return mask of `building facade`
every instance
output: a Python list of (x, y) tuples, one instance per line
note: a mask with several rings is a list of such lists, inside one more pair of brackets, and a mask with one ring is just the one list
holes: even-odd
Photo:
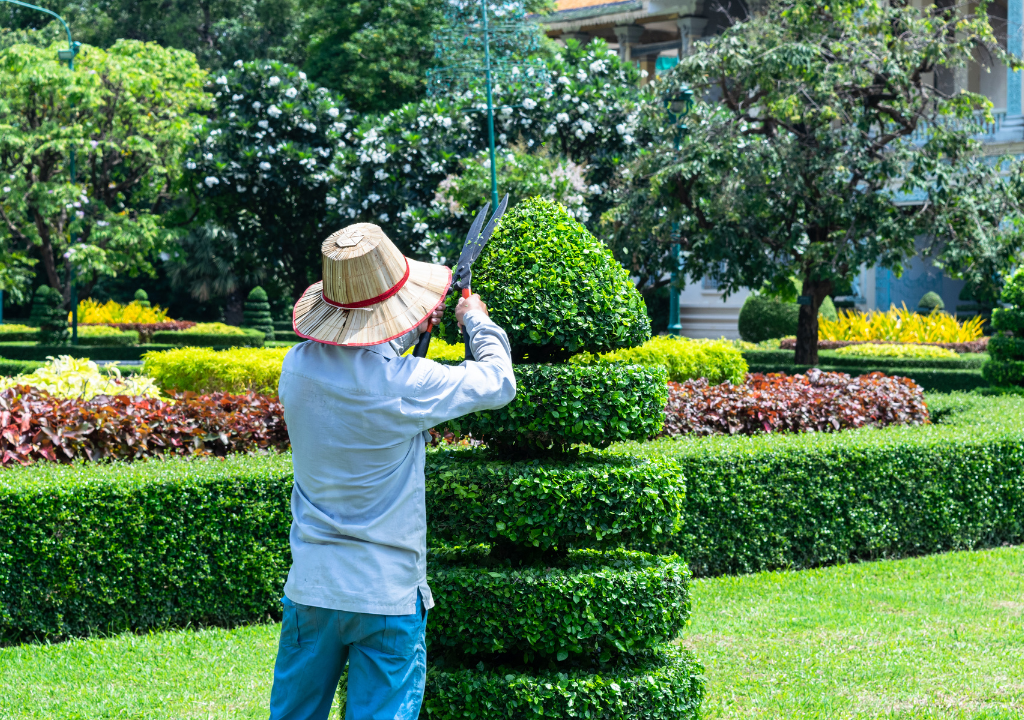
[[(573, 38), (583, 43), (598, 36), (618, 50), (620, 58), (637, 63), (651, 78), (671, 67), (701, 39), (719, 33), (736, 17), (742, 17), (748, 11), (742, 0), (622, 0), (613, 3), (600, 0), (558, 0), (556, 11), (542, 18), (548, 35), (557, 39)], [(1000, 63), (978, 49), (969, 67), (953, 72), (939, 73), (934, 82), (948, 93), (962, 89), (984, 95), (992, 101), (994, 121), (981, 136), (987, 156), (1024, 155), (1024, 116), (1022, 112), (1022, 72), (1010, 72)], [(884, 268), (862, 268), (854, 283), (851, 299), (860, 310), (887, 309), (893, 304), (915, 308), (925, 292), (934, 291), (942, 297), (948, 312), (958, 308), (962, 314), (971, 314), (971, 302), (960, 298), (963, 282), (947, 276), (920, 252), (908, 263), (900, 278)], [(737, 318), (748, 291), (725, 298), (710, 279), (688, 284), (680, 293), (680, 321), (684, 336), (738, 338)], [(1019, 57), (1024, 49), (1024, 0), (994, 0), (988, 10), (993, 28), (1005, 49)], [(913, 0), (919, 8), (932, 3)]]

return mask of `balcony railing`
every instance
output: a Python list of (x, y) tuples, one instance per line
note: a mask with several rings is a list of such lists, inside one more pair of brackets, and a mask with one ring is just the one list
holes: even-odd
[[(975, 122), (981, 126), (981, 131), (974, 136), (983, 142), (993, 142), (1007, 115), (1006, 111), (992, 112), (993, 122), (984, 121), (979, 113)], [(916, 143), (922, 143), (926, 141), (928, 133), (931, 123), (920, 123), (917, 128), (911, 136), (911, 140)], [(953, 123), (959, 123), (960, 121), (953, 119), (946, 122)]]

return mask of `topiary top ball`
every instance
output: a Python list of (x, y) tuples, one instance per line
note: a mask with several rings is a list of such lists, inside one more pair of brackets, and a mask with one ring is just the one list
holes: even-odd
[[(651, 337), (651, 327), (644, 302), (625, 269), (614, 259), (610, 251), (558, 203), (534, 197), (517, 205), (503, 216), (491, 240), (473, 265), (472, 288), (487, 304), (491, 318), (508, 333), (514, 362), (556, 362), (582, 351), (598, 353), (640, 345)], [(459, 342), (456, 322), (446, 322), (443, 329), (446, 341)], [(450, 311), (458, 298), (448, 297)]]
[(918, 305), (919, 309), (927, 311), (942, 310), (945, 308), (944, 303), (941, 297), (933, 291), (928, 291), (921, 299)]

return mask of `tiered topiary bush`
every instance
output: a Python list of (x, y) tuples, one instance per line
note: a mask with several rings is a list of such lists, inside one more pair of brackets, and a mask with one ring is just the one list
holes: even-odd
[[(678, 528), (683, 486), (678, 466), (671, 460), (617, 456), (592, 450), (619, 440), (644, 440), (660, 431), (666, 394), (665, 368), (607, 363), (592, 365), (549, 364), (582, 352), (601, 353), (642, 344), (651, 334), (643, 301), (611, 254), (559, 205), (534, 198), (509, 211), (474, 267), (473, 287), (489, 306), (491, 317), (507, 330), (516, 366), (517, 398), (507, 407), (460, 418), (451, 429), (485, 441), (486, 448), (447, 451), (431, 457), (427, 486), (428, 523), (431, 531), (430, 584), (438, 599), (428, 629), (430, 668), (423, 711), (431, 718), (510, 718), (527, 716), (652, 719), (695, 717), (704, 692), (701, 667), (686, 653), (670, 643), (684, 629), (690, 612), (689, 569), (679, 557), (654, 555)], [(449, 343), (458, 340), (455, 329), (443, 328)]]
[(270, 306), (266, 293), (261, 287), (256, 287), (249, 294), (243, 310), (243, 327), (258, 330), (264, 333), (266, 341), (273, 341), (275, 329)]
[(1004, 387), (1011, 386), (1024, 386), (1024, 267), (1016, 271), (1006, 283), (1002, 293), (1002, 301), (1012, 307), (994, 309), (992, 316), (992, 328), (998, 333), (988, 342), (988, 352), (991, 359), (982, 368), (983, 375), (992, 385)]
[(30, 314), (30, 322), (39, 328), (37, 341), (39, 345), (61, 346), (67, 344), (70, 337), (67, 316), (68, 312), (64, 307), (64, 301), (59, 291), (51, 287), (43, 285), (38, 288), (34, 296)]
[(151, 304), (148, 299), (148, 295), (145, 290), (139, 288), (134, 294), (134, 300), (138, 303), (140, 307), (145, 308), (151, 308)]

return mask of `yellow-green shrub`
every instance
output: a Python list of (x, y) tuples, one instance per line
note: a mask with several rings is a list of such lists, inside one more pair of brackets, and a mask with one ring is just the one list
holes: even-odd
[(143, 357), (145, 373), (153, 378), (162, 389), (205, 393), (219, 391), (237, 393), (252, 391), (275, 396), (284, 358), (290, 348), (235, 348), (219, 351), (208, 348), (185, 347), (166, 351), (146, 353)]
[(31, 332), (37, 331), (37, 328), (27, 325), (10, 323), (8, 324), (0, 324), (0, 337), (5, 334), (9, 334)]
[[(432, 335), (431, 342), (428, 349), (427, 358), (433, 360), (457, 361), (460, 362), (465, 359), (465, 350), (464, 343), (449, 344), (436, 335)], [(404, 354), (411, 355), (415, 348), (411, 348)]]
[(742, 382), (747, 371), (747, 364), (740, 351), (732, 342), (725, 340), (697, 340), (667, 336), (657, 336), (638, 347), (622, 349), (598, 356), (588, 353), (582, 353), (571, 358), (570, 362), (577, 364), (594, 364), (600, 362), (613, 362), (651, 366), (660, 365), (667, 369), (669, 380), (679, 382), (703, 377), (713, 384), (729, 381), (737, 384)]
[(152, 378), (138, 375), (123, 377), (115, 363), (109, 364), (101, 371), (97, 364), (87, 359), (60, 356), (56, 358), (50, 357), (45, 365), (32, 373), (9, 377), (0, 377), (0, 390), (19, 385), (27, 385), (63, 398), (88, 400), (98, 395), (115, 395), (140, 396), (157, 398), (161, 395)]
[(901, 309), (892, 305), (887, 312), (873, 311), (863, 313), (853, 310), (842, 311), (835, 322), (819, 315), (819, 340), (842, 341), (867, 341), (876, 340), (900, 343), (969, 342), (981, 338), (983, 321), (981, 317), (970, 318), (961, 323), (952, 315), (938, 311), (923, 315), (910, 311), (904, 303)]
[[(167, 311), (162, 309), (158, 306), (146, 307), (138, 301), (132, 301), (126, 305), (122, 305), (112, 300), (102, 304), (90, 299), (86, 299), (79, 302), (78, 309), (78, 323), (153, 323), (170, 321)], [(69, 312), (67, 321), (71, 322), (71, 313)]]
[(98, 326), (91, 325), (87, 326), (78, 326), (78, 333), (79, 337), (108, 337), (121, 336), (123, 331), (113, 327), (105, 326)]
[(852, 345), (836, 349), (835, 353), (840, 356), (863, 357), (872, 357), (938, 359), (955, 359), (959, 358), (958, 354), (951, 350), (937, 346), (914, 344), (879, 344), (867, 343), (865, 344)]
[(177, 331), (181, 334), (188, 334), (205, 335), (209, 334), (239, 336), (245, 335), (244, 330), (240, 327), (229, 325), (219, 322), (213, 322), (211, 323), (198, 323), (191, 327), (183, 330)]

